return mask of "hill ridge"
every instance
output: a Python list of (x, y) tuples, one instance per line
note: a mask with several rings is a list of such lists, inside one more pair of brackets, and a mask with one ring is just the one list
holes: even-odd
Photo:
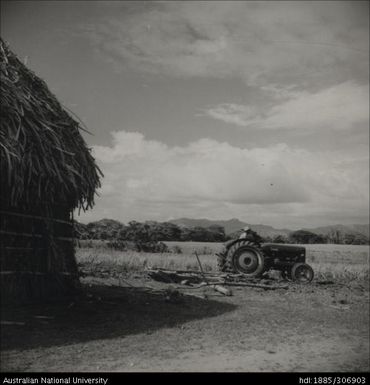
[[(194, 226), (207, 227), (218, 224), (217, 225), (224, 226), (226, 234), (230, 234), (235, 232), (248, 225), (253, 230), (257, 232), (262, 236), (268, 236), (273, 237), (279, 235), (286, 236), (295, 230), (285, 228), (279, 229), (269, 225), (247, 223), (235, 218), (227, 220), (212, 220), (204, 218), (196, 219), (185, 217), (167, 221), (181, 226), (196, 227)], [(313, 227), (304, 227), (300, 230), (305, 230), (317, 234), (326, 235), (334, 231), (339, 231), (352, 234), (362, 234), (369, 238), (369, 224), (352, 224), (350, 225), (336, 224), (332, 225)]]

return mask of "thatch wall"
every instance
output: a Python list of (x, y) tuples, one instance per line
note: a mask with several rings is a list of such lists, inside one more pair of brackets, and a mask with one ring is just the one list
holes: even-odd
[(0, 38), (1, 102), (0, 147), (0, 236), (1, 292), (2, 302), (25, 302), (61, 298), (74, 293), (79, 286), (78, 274), (74, 254), (73, 225), (72, 217), (73, 209), (78, 208), (84, 210), (93, 207), (95, 190), (100, 186), (99, 178), (101, 174), (80, 133), (80, 124), (70, 116), (57, 100), (43, 81), (21, 63)]
[(74, 255), (73, 227), (68, 208), (54, 204), (52, 210), (46, 212), (44, 207), (35, 207), (31, 210), (24, 207), (11, 207), (2, 202), (0, 213), (0, 242), (1, 256), (0, 260), (1, 280), (1, 299), (3, 303), (19, 302), (23, 303), (44, 300), (57, 300), (68, 297), (73, 296), (79, 288), (79, 283), (77, 267)]

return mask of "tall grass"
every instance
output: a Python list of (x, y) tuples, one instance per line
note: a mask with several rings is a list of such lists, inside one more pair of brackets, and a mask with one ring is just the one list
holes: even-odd
[[(77, 250), (76, 256), (78, 264), (84, 267), (84, 269), (95, 266), (95, 268), (107, 270), (108, 266), (113, 271), (126, 272), (141, 271), (144, 269), (154, 269), (159, 268), (175, 270), (199, 270), (199, 266), (196, 259), (195, 255), (187, 254), (163, 253), (143, 253), (132, 251), (119, 251), (107, 249), (93, 249), (82, 248)], [(214, 255), (200, 255), (202, 266), (205, 271), (216, 271), (217, 267), (216, 258)]]
[[(169, 248), (173, 250), (175, 246), (181, 248), (182, 253), (143, 253), (131, 251), (124, 252), (102, 247), (82, 248), (77, 249), (77, 260), (84, 270), (100, 271), (108, 275), (117, 273), (132, 272), (139, 272), (149, 268), (159, 268), (175, 270), (200, 270), (194, 252), (197, 251), (204, 270), (208, 272), (217, 272), (217, 262), (215, 253), (222, 249), (222, 244), (197, 242), (168, 242)], [(307, 253), (307, 261), (314, 269), (316, 278), (320, 279), (349, 280), (369, 280), (369, 252), (367, 246), (336, 245), (306, 245)]]
[(323, 280), (342, 280), (346, 281), (361, 280), (369, 281), (369, 264), (349, 264), (340, 262), (336, 263), (326, 262), (320, 262), (318, 263), (314, 262), (310, 264), (314, 271), (316, 279)]
[(308, 262), (327, 263), (339, 263), (352, 265), (355, 264), (369, 264), (369, 245), (344, 245), (322, 244), (311, 244), (302, 246), (306, 247), (307, 259)]

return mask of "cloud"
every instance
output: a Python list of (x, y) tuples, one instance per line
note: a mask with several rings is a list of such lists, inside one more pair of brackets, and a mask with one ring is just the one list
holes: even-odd
[(146, 7), (138, 6), (136, 12), (131, 3), (129, 11), (116, 12), (103, 22), (95, 25), (82, 24), (80, 28), (92, 42), (102, 58), (116, 64), (121, 69), (125, 66), (138, 71), (178, 77), (193, 77), (242, 78), (248, 84), (268, 85), (272, 82), (288, 84), (310, 84), (337, 83), (342, 79), (368, 79), (368, 30), (367, 7), (366, 3), (328, 2), (224, 2), (157, 2)]
[[(203, 110), (203, 116), (208, 116), (212, 118), (243, 127), (256, 123), (262, 119), (258, 110), (258, 109), (252, 106), (248, 106), (229, 103), (223, 103)], [(202, 114), (198, 114), (197, 116), (202, 116)]]
[[(288, 160), (285, 154), (288, 148), (284, 145), (280, 145), (267, 149), (241, 149), (209, 139), (202, 139), (192, 143), (185, 147), (169, 147), (157, 141), (146, 140), (142, 134), (120, 131), (113, 134), (113, 147), (94, 146), (94, 153), (97, 159), (104, 165), (106, 177), (109, 186), (115, 186), (117, 191), (124, 191), (128, 194), (139, 199), (149, 201), (187, 201), (201, 200), (224, 201), (236, 203), (263, 203), (301, 201), (307, 199), (305, 191), (299, 186), (286, 169)], [(246, 177), (240, 180), (240, 176), (247, 173)], [(289, 152), (292, 157), (294, 152)], [(114, 191), (110, 188), (110, 194)]]
[(339, 130), (368, 125), (369, 117), (369, 92), (368, 85), (361, 85), (351, 82), (347, 82), (321, 90), (315, 93), (306, 92), (293, 92), (282, 89), (280, 93), (277, 88), (267, 89), (276, 95), (277, 100), (284, 100), (262, 111), (261, 107), (232, 104), (222, 104), (208, 108), (203, 111), (206, 116), (243, 127), (254, 127), (264, 129), (276, 129), (281, 128), (308, 131), (324, 129)]
[[(184, 146), (171, 147), (157, 141), (148, 140), (140, 133), (118, 131), (113, 134), (112, 146), (94, 146), (94, 154), (105, 175), (100, 195), (92, 215), (96, 218), (106, 216), (127, 221), (131, 219), (143, 220), (147, 219), (164, 220), (169, 217), (184, 216), (230, 217), (234, 216), (245, 217), (246, 213), (263, 218), (271, 215), (270, 221), (282, 212), (287, 212), (287, 217), (315, 211), (323, 213), (329, 209), (334, 213), (352, 210), (355, 216), (364, 211), (368, 197), (368, 176), (364, 167), (358, 167), (358, 160), (335, 154), (314, 154), (302, 149), (293, 149), (284, 144), (280, 144), (264, 148), (241, 148), (209, 139), (202, 139)], [(237, 211), (244, 215), (235, 215)]]
[(259, 111), (259, 109), (253, 106), (249, 106), (230, 103), (223, 103), (205, 109), (200, 113), (196, 116), (207, 116), (212, 118), (218, 120), (238, 126), (243, 127), (247, 127), (253, 125), (259, 125), (263, 122), (262, 112)]

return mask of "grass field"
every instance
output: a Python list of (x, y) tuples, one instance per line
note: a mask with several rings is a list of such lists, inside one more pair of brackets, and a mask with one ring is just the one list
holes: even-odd
[(248, 286), (232, 287), (232, 296), (226, 296), (208, 286), (177, 285), (178, 301), (169, 301), (168, 292), (172, 285), (149, 278), (143, 271), (150, 266), (171, 269), (198, 269), (196, 258), (191, 252), (197, 251), (206, 271), (216, 271), (215, 253), (222, 245), (191, 242), (167, 245), (171, 248), (182, 252), (158, 254), (115, 251), (100, 243), (77, 249), (77, 258), (81, 269), (85, 276), (81, 278), (82, 294), (73, 301), (8, 308), (2, 312), (0, 371), (7, 372), (205, 372), (369, 372), (369, 268), (367, 247), (323, 245), (307, 245), (308, 261), (314, 269), (316, 278), (310, 285), (284, 284), (279, 289), (269, 290)]
[[(194, 252), (198, 253), (205, 272), (217, 271), (217, 266), (215, 253), (222, 250), (222, 244), (218, 243), (194, 242), (166, 242), (170, 250), (177, 250), (181, 249), (181, 253), (143, 253), (131, 251), (126, 252), (109, 249), (100, 243), (91, 248), (77, 248), (77, 261), (85, 269), (103, 271), (107, 274), (125, 272), (138, 272), (150, 268), (159, 268), (185, 270), (199, 270), (198, 264)], [(316, 278), (329, 279), (344, 279), (348, 280), (359, 279), (369, 279), (369, 247), (358, 245), (315, 245), (304, 245), (307, 250), (307, 261), (314, 269)]]

